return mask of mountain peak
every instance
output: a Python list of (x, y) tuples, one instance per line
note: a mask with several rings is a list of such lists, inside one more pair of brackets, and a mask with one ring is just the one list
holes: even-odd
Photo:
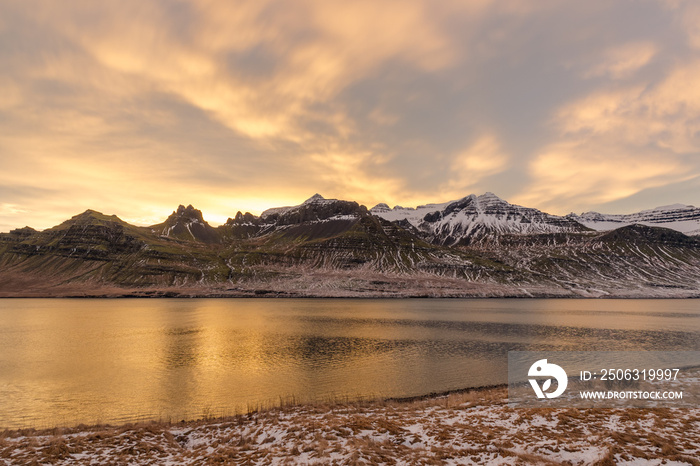
[(78, 222), (78, 223), (106, 221), (121, 222), (121, 220), (115, 215), (106, 215), (101, 212), (92, 209), (88, 209), (80, 214), (74, 216), (67, 222)]
[(264, 219), (274, 215), (283, 215), (292, 211), (311, 206), (321, 206), (334, 203), (339, 201), (336, 199), (327, 199), (317, 193), (316, 193), (301, 204), (293, 206), (277, 207), (270, 208), (262, 212), (260, 218)]
[(477, 196), (471, 195), (467, 197), (472, 197), (477, 199), (478, 201), (482, 202), (501, 203), (505, 203), (507, 204), (508, 202), (491, 192), (487, 192), (483, 194), (479, 196)]
[(302, 203), (303, 205), (317, 202), (326, 200), (323, 196), (317, 193), (312, 196)]
[(316, 194), (299, 205), (291, 206), (270, 208), (261, 213), (260, 219), (266, 222), (274, 222), (281, 225), (286, 224), (293, 224), (311, 221), (322, 220), (344, 215), (357, 217), (368, 214), (367, 209), (353, 201), (346, 201), (335, 199), (327, 199), (319, 194)]
[(170, 215), (169, 219), (175, 220), (180, 219), (187, 219), (196, 220), (203, 223), (204, 222), (202, 213), (200, 210), (196, 209), (190, 204), (186, 207), (183, 205), (179, 205), (177, 209)]
[(379, 203), (370, 209), (370, 212), (373, 213), (383, 212), (387, 212), (391, 211), (391, 208), (385, 203)]
[(194, 208), (191, 204), (186, 207), (181, 204), (163, 223), (150, 227), (158, 234), (162, 236), (183, 240), (191, 241), (191, 240), (208, 243), (216, 243), (220, 241), (215, 229), (205, 222), (201, 211)]

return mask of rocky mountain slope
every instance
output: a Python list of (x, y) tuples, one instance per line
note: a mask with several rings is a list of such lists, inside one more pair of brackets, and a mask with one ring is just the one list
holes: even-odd
[(53, 228), (38, 232), (28, 227), (0, 234), (0, 296), (239, 296), (258, 295), (291, 296), (700, 296), (700, 240), (670, 229), (635, 224), (599, 233), (570, 216), (560, 217), (509, 203), (489, 193), (442, 204), (433, 204), (411, 209), (379, 205), (369, 210), (356, 202), (312, 197), (300, 205), (270, 209), (258, 216), (239, 212), (220, 227), (211, 227), (196, 208), (180, 206), (163, 223), (148, 227), (133, 226), (115, 217), (88, 210)]
[(563, 233), (524, 236), (516, 235), (504, 235), (495, 242), (480, 248), (482, 255), (504, 263), (524, 273), (529, 272), (528, 278), (550, 286), (568, 290), (576, 295), (598, 297), (611, 296), (630, 297), (653, 296), (697, 296), (700, 285), (700, 240), (672, 230), (638, 225), (630, 225), (609, 232)]

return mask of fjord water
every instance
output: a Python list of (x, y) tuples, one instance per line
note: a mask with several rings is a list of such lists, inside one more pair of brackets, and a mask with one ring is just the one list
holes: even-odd
[(618, 350), (700, 350), (700, 300), (408, 299), (398, 300), (358, 299), (0, 299), (0, 428), (47, 427), (85, 423), (122, 423), (152, 419), (179, 420), (244, 412), (250, 407), (275, 404), (281, 400), (312, 401), (366, 397), (403, 397), (507, 382), (507, 350)]

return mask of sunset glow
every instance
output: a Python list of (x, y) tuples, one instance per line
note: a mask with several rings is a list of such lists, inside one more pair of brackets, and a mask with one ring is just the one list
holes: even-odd
[(193, 204), (215, 226), (242, 210), (258, 214), (269, 207), (298, 204), (317, 192), (326, 197), (353, 200), (370, 207), (380, 202), (409, 206), (455, 199), (490, 191), (511, 202), (560, 214), (590, 210), (620, 214), (671, 203), (700, 204), (700, 7), (691, 0), (653, 0), (636, 2), (422, 1), (239, 1), (46, 1), (32, 0), (0, 4), (0, 232), (27, 225), (46, 229), (90, 207), (143, 226), (163, 221), (179, 204)]

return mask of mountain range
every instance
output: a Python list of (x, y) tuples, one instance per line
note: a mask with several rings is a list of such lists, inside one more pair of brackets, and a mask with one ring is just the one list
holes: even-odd
[(300, 205), (268, 209), (259, 216), (239, 212), (217, 228), (209, 225), (194, 206), (179, 206), (164, 222), (148, 227), (131, 225), (117, 217), (88, 210), (52, 228), (40, 231), (27, 227), (0, 234), (0, 296), (231, 296), (486, 297), (700, 297), (700, 208), (678, 204), (627, 215), (609, 215), (592, 212), (556, 216), (531, 208), (514, 205), (489, 192), (449, 202), (408, 208), (380, 204), (369, 209), (352, 201), (326, 199), (316, 194)]

